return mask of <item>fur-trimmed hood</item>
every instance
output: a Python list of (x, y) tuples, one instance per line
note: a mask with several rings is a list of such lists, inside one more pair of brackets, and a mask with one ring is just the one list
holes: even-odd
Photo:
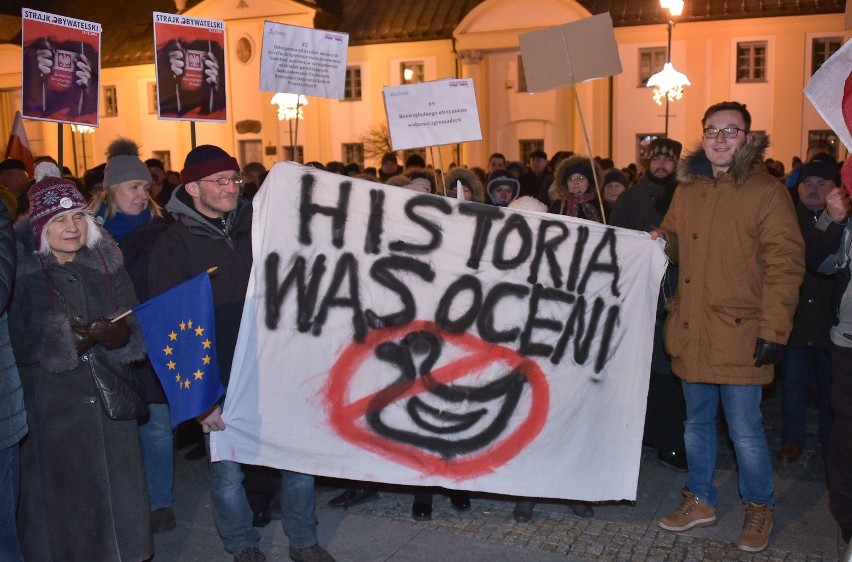
[[(741, 185), (745, 184), (749, 175), (756, 170), (765, 170), (764, 158), (765, 152), (770, 144), (768, 136), (762, 135), (756, 135), (737, 150), (728, 172), (733, 178), (735, 183)], [(678, 166), (677, 173), (678, 184), (692, 183), (702, 176), (707, 177), (713, 180), (714, 176), (711, 164), (700, 144), (686, 155), (683, 162)]]
[(477, 175), (468, 169), (458, 166), (449, 171), (445, 176), (445, 183), (448, 193), (456, 188), (456, 181), (461, 181), (463, 185), (467, 185), (470, 189), (472, 193), (473, 200), (481, 203), (485, 203), (485, 194), (484, 187)]
[[(85, 304), (75, 299), (79, 291), (71, 290), (61, 297), (61, 287), (47, 284), (52, 268), (60, 267), (52, 254), (38, 254), (35, 248), (35, 239), (28, 220), (24, 220), (15, 228), (18, 239), (18, 259), (15, 288), (10, 311), (10, 333), (18, 364), (23, 367), (37, 363), (50, 372), (58, 373), (67, 371), (81, 364), (75, 349), (68, 308), (80, 309)], [(93, 248), (82, 247), (69, 267), (69, 282), (81, 283), (86, 295), (85, 303), (89, 319), (80, 318), (83, 322), (90, 321), (99, 316), (110, 316), (123, 312), (136, 303), (130, 279), (124, 270), (121, 252), (107, 232), (103, 231), (103, 236)], [(98, 345), (93, 350), (119, 362), (132, 362), (146, 356), (138, 323), (132, 315), (127, 320), (131, 330), (131, 338), (128, 344), (115, 350), (107, 350)], [(115, 309), (110, 311), (109, 299), (110, 288), (114, 298), (112, 304)], [(111, 288), (104, 283), (112, 283)]]
[[(566, 183), (567, 179), (570, 174), (575, 172), (574, 168), (578, 165), (582, 165), (591, 170), (594, 167), (593, 173), (596, 174), (600, 182), (603, 182), (603, 173), (599, 165), (595, 162), (591, 161), (588, 157), (575, 155), (561, 161), (556, 170), (554, 175), (555, 191), (555, 195), (562, 197), (568, 194)], [(588, 177), (589, 185), (588, 192), (594, 194), (596, 193), (594, 177)], [(601, 188), (603, 188), (603, 183), (601, 183)]]

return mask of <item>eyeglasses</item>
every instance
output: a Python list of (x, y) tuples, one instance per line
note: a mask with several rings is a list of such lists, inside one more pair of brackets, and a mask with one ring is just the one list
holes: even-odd
[(569, 182), (577, 182), (587, 180), (587, 179), (584, 175), (580, 174), (573, 174), (567, 178), (568, 183)]
[(239, 176), (234, 176), (230, 177), (224, 177), (213, 179), (200, 179), (195, 181), (214, 182), (220, 186), (225, 186), (232, 182), (237, 186), (242, 185), (245, 181), (243, 177)]
[(728, 127), (720, 128), (710, 127), (703, 129), (704, 137), (708, 139), (716, 139), (721, 131), (724, 137), (729, 139), (737, 137), (740, 131), (747, 132), (747, 130), (736, 127), (730, 126)]

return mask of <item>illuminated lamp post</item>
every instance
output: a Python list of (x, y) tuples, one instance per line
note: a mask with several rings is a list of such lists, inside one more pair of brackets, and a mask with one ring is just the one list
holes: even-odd
[(669, 102), (682, 99), (684, 87), (691, 85), (686, 75), (674, 69), (671, 60), (671, 51), (672, 31), (675, 24), (673, 18), (682, 15), (684, 4), (683, 0), (660, 0), (661, 7), (668, 10), (669, 15), (668, 22), (668, 37), (666, 55), (666, 61), (663, 70), (650, 77), (647, 83), (647, 87), (652, 87), (655, 102), (660, 106), (665, 98), (665, 131), (664, 136), (668, 137), (669, 113)]

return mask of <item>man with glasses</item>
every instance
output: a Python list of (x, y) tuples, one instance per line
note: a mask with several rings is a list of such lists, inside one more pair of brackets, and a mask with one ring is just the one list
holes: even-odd
[[(252, 206), (239, 197), (242, 179), (238, 162), (221, 148), (202, 144), (189, 152), (181, 176), (182, 184), (175, 189), (166, 209), (176, 220), (158, 239), (150, 257), (149, 292), (156, 295), (215, 266), (218, 271), (211, 277), (216, 325), (216, 345), (223, 387), (227, 388), (252, 261), (251, 234)], [(210, 462), (213, 515), (225, 548), (234, 555), (235, 562), (262, 562), (267, 559), (258, 546), (259, 532), (253, 526), (253, 513), (242, 484), (244, 476), (241, 464), (230, 461)], [(313, 476), (281, 470), (282, 524), (290, 542), (289, 557), (296, 561), (333, 561), (332, 557), (317, 544), (314, 481)], [(225, 429), (218, 404), (197, 418), (205, 434)]]
[(678, 174), (680, 182), (660, 229), (652, 232), (652, 237), (666, 239), (668, 256), (680, 266), (677, 292), (663, 334), (675, 374), (681, 378), (687, 412), (684, 434), (688, 466), (682, 505), (657, 523), (664, 529), (676, 532), (716, 524), (716, 489), (713, 484), (718, 442), (716, 427), (718, 406), (722, 403), (739, 470), (739, 492), (746, 505), (745, 521), (737, 543), (739, 549), (753, 553), (767, 548), (772, 525), (774, 474), (760, 409), (762, 386), (773, 381), (775, 363), (780, 362), (790, 331), (804, 271), (804, 247), (792, 201), (781, 183), (767, 172), (762, 160), (769, 139), (750, 133), (751, 117), (745, 106), (735, 101), (713, 104), (704, 114), (701, 148), (687, 156)]

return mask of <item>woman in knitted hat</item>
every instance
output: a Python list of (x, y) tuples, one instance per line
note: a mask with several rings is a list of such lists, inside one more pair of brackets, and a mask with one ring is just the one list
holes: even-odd
[(597, 163), (593, 163), (587, 158), (580, 156), (573, 156), (559, 163), (555, 176), (556, 197), (551, 204), (548, 211), (552, 213), (581, 218), (601, 223), (601, 218), (597, 198), (594, 192), (594, 178), (591, 166), (595, 166), (597, 177), (602, 179), (602, 173)]
[(140, 561), (153, 555), (148, 499), (136, 420), (116, 421), (106, 415), (89, 364), (93, 353), (117, 367), (144, 358), (145, 351), (138, 325), (133, 317), (115, 322), (109, 320), (136, 304), (133, 288), (117, 247), (86, 210), (86, 201), (71, 181), (50, 175), (37, 182), (28, 193), (31, 215), (17, 226), (18, 251), (16, 281), (9, 317), (11, 339), (21, 377), (30, 430), (21, 447), (21, 499), (17, 525), (25, 560), (51, 561), (80, 560)]
[[(107, 149), (108, 158), (104, 171), (104, 189), (89, 206), (96, 218), (112, 236), (124, 255), (125, 267), (132, 281), (138, 299), (143, 302), (149, 298), (147, 282), (149, 257), (157, 239), (167, 226), (160, 209), (151, 196), (152, 177), (148, 167), (140, 158), (138, 146), (132, 140), (120, 138), (112, 142)], [(151, 504), (151, 519), (153, 532), (165, 532), (175, 528), (176, 522), (172, 508), (174, 471), (173, 462), (173, 437), (167, 400), (161, 385), (147, 358), (136, 366), (149, 406), (149, 416), (140, 420), (139, 430)]]
[(603, 199), (607, 217), (611, 215), (615, 203), (624, 191), (630, 186), (629, 181), (623, 171), (616, 168), (612, 168), (603, 176)]

